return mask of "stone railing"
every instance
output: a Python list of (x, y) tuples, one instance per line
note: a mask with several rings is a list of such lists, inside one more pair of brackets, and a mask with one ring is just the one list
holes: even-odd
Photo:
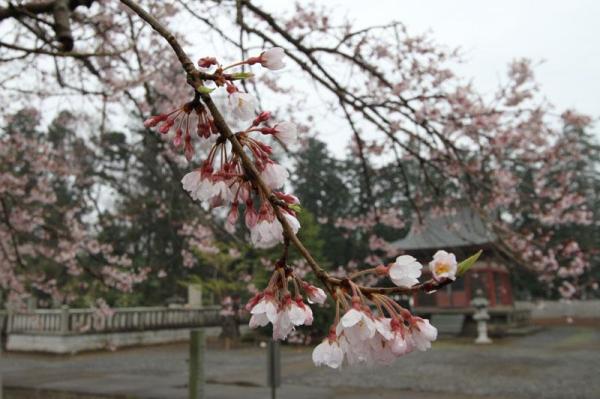
[(22, 312), (0, 312), (0, 330), (4, 330), (4, 334), (27, 334), (60, 335), (138, 331), (219, 326), (220, 324), (219, 307), (187, 308), (155, 307), (115, 308), (105, 314), (93, 309), (73, 309), (66, 307), (59, 309), (40, 309)]
[(557, 300), (517, 301), (514, 305), (519, 309), (526, 309), (531, 311), (532, 318), (537, 320), (569, 318), (580, 319), (600, 319), (600, 299), (593, 299), (591, 300)]

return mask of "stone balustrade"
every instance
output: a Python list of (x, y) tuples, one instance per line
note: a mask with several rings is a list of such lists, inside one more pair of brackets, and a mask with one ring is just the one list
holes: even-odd
[(148, 307), (114, 308), (105, 313), (92, 309), (73, 309), (66, 307), (59, 309), (41, 309), (19, 312), (0, 312), (0, 331), (4, 330), (5, 335), (16, 334), (65, 335), (77, 334), (75, 335), (102, 333), (144, 331), (186, 328), (207, 327), (220, 325), (219, 307), (186, 308), (160, 307)]

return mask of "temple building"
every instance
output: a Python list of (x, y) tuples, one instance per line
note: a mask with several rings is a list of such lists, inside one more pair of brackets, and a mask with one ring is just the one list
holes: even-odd
[(474, 325), (471, 319), (473, 309), (470, 304), (479, 289), (489, 303), (489, 310), (491, 317), (491, 333), (502, 334), (529, 325), (529, 314), (525, 311), (515, 309), (508, 263), (494, 248), (496, 237), (485, 225), (481, 218), (468, 208), (462, 208), (453, 213), (441, 216), (428, 214), (424, 216), (422, 224), (415, 222), (406, 237), (391, 244), (400, 253), (410, 254), (424, 263), (423, 278), (427, 279), (432, 275), (427, 269), (426, 261), (432, 258), (436, 251), (442, 249), (455, 254), (459, 262), (481, 250), (483, 254), (478, 261), (462, 278), (434, 293), (417, 292), (411, 299), (412, 311), (417, 314), (435, 319), (448, 326), (447, 332), (461, 333), (468, 332)]

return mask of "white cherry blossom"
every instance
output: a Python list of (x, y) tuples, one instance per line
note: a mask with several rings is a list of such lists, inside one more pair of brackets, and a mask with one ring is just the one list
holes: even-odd
[(408, 353), (412, 352), (412, 347), (410, 344), (409, 340), (406, 339), (406, 336), (409, 332), (402, 322), (397, 320), (391, 320), (392, 339), (390, 341), (390, 348), (392, 352), (397, 356), (401, 356)]
[(281, 122), (274, 126), (275, 131), (274, 136), (287, 146), (292, 145), (296, 143), (298, 138), (296, 125), (290, 122)]
[(457, 264), (456, 258), (453, 253), (449, 253), (443, 250), (438, 250), (434, 255), (432, 260), (429, 265), (429, 266), (434, 278), (438, 280), (442, 278), (447, 278), (452, 280), (456, 280)]
[(254, 246), (258, 248), (269, 248), (276, 245), (278, 243), (283, 241), (283, 228), (281, 224), (276, 218), (272, 220), (259, 220), (251, 229), (251, 241)]
[(414, 317), (411, 323), (410, 332), (409, 336), (410, 343), (414, 348), (419, 350), (424, 351), (431, 348), (431, 342), (436, 341), (438, 332), (434, 326), (429, 323), (429, 320)]
[(396, 261), (389, 267), (389, 276), (393, 283), (398, 286), (410, 288), (419, 282), (418, 278), (421, 276), (422, 265), (413, 257), (408, 255), (403, 255), (396, 258)]
[(277, 339), (282, 340), (286, 338), (290, 332), (292, 332), (296, 326), (305, 325), (311, 325), (313, 321), (313, 317), (312, 310), (300, 300), (295, 300), (293, 301), (288, 297), (283, 299), (283, 303), (277, 314), (276, 322), (273, 325), (273, 339)]
[(270, 321), (274, 326), (278, 319), (278, 307), (277, 303), (272, 295), (265, 294), (261, 300), (252, 308), (250, 312), (252, 316), (249, 322), (249, 327), (254, 328), (267, 325)]
[(324, 339), (321, 344), (317, 345), (314, 349), (312, 355), (313, 362), (317, 366), (325, 365), (331, 368), (337, 369), (341, 367), (344, 357), (344, 353), (335, 335), (333, 335)]
[(273, 162), (269, 162), (266, 166), (261, 173), (261, 177), (267, 185), (272, 189), (276, 189), (282, 187), (285, 183), (289, 176), (289, 174), (285, 167)]
[(294, 233), (295, 235), (301, 227), (300, 223), (296, 217), (288, 213), (284, 212), (283, 215), (286, 220)]
[[(254, 246), (258, 248), (269, 248), (283, 242), (283, 227), (279, 221), (275, 218), (271, 220), (264, 219), (259, 221), (250, 229), (251, 235), (251, 240)], [(294, 233), (297, 233), (300, 227), (299, 221), (293, 216), (284, 212), (283, 214)]]
[(255, 111), (257, 103), (255, 97), (248, 93), (236, 91), (228, 95), (228, 105), (233, 116), (238, 119), (244, 121), (252, 119), (255, 115)]
[(220, 180), (212, 181), (208, 178), (203, 178), (200, 171), (193, 171), (186, 174), (181, 180), (183, 188), (190, 193), (191, 197), (195, 200), (204, 201), (211, 201), (218, 200), (226, 203), (231, 201), (233, 197), (233, 194), (225, 181)]
[(260, 56), (260, 62), (262, 66), (272, 70), (278, 70), (284, 68), (285, 64), (283, 60), (285, 53), (283, 49), (279, 47), (275, 47), (270, 49), (263, 52)]
[(336, 331), (338, 336), (344, 335), (351, 344), (357, 344), (372, 338), (375, 334), (376, 330), (376, 326), (370, 315), (363, 311), (353, 307), (344, 314), (337, 326)]

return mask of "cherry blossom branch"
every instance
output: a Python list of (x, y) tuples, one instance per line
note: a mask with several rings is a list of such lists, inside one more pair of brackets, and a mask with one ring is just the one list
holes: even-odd
[[(285, 235), (307, 261), (315, 274), (332, 293), (331, 284), (339, 284), (339, 280), (328, 275), (325, 271), (316, 261), (295, 234), (287, 221), (283, 216), (279, 208), (282, 204), (281, 200), (274, 196), (269, 188), (261, 178), (260, 174), (251, 160), (226, 122), (223, 116), (208, 93), (200, 93), (200, 96), (213, 116), (214, 123), (222, 137), (226, 139), (231, 143), (233, 152), (239, 157), (248, 176), (269, 201), (273, 207), (276, 216), (282, 225)], [(185, 71), (188, 75), (188, 83), (195, 89), (203, 84), (203, 80), (213, 78), (212, 74), (199, 73), (193, 63), (172, 33), (168, 30), (157, 20), (132, 0), (120, 0), (154, 28), (171, 46)]]
[(283, 203), (276, 197), (262, 179), (254, 164), (246, 153), (233, 132), (225, 121), (223, 116), (216, 106), (209, 94), (201, 94), (202, 101), (206, 104), (214, 119), (214, 122), (222, 137), (226, 138), (232, 145), (233, 152), (237, 154), (240, 158), (249, 178), (253, 181), (256, 187), (261, 191), (271, 204), (277, 218), (282, 225), (285, 237), (291, 242), (305, 259), (312, 269), (315, 274), (332, 293), (330, 284), (339, 284), (338, 280), (328, 275), (312, 256), (295, 234), (288, 222), (283, 216), (279, 208)]
[(169, 43), (188, 76), (188, 82), (196, 91), (196, 97), (200, 97), (212, 115), (214, 124), (222, 138), (230, 142), (233, 153), (239, 157), (248, 178), (259, 191), (270, 203), (277, 219), (282, 225), (284, 237), (292, 243), (307, 262), (316, 276), (333, 296), (335, 287), (351, 285), (363, 294), (368, 295), (379, 293), (408, 293), (423, 290), (430, 292), (452, 282), (450, 279), (434, 279), (409, 287), (367, 287), (358, 285), (347, 279), (340, 279), (329, 275), (319, 264), (299, 239), (280, 209), (281, 206), (287, 206), (284, 202), (274, 195), (269, 187), (261, 177), (259, 172), (234, 133), (229, 126), (208, 92), (198, 91), (198, 87), (204, 87), (204, 80), (214, 80), (217, 75), (203, 73), (197, 70), (187, 54), (180, 45), (174, 35), (155, 18), (134, 2), (130, 0), (120, 0), (144, 20), (151, 25), (153, 29)]

